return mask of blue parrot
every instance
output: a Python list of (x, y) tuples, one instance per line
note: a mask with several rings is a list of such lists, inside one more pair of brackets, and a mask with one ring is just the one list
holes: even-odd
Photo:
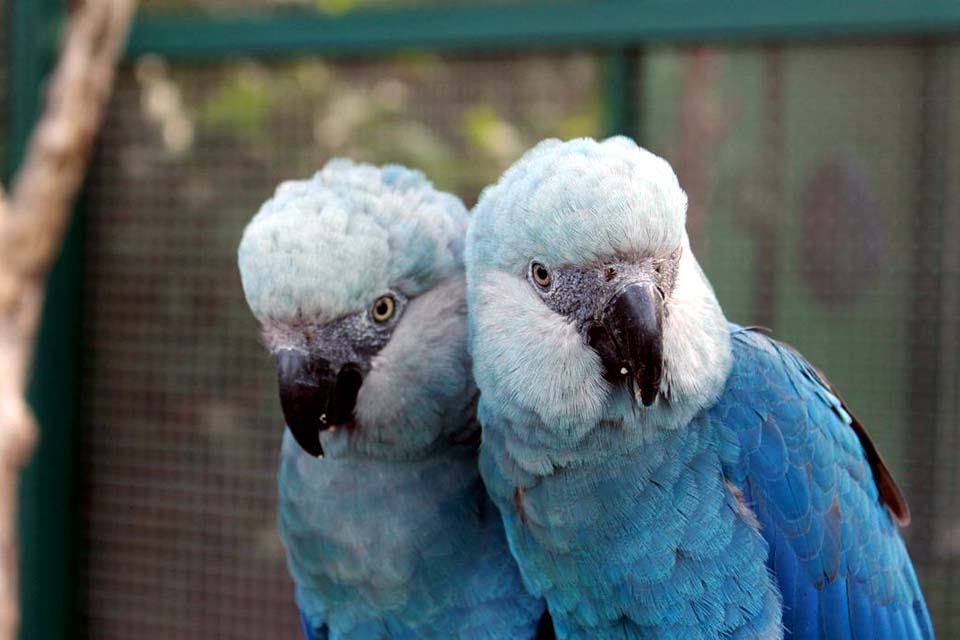
[(421, 173), (396, 166), (377, 167), (334, 159), (309, 180), (283, 182), (246, 228), (239, 249), (239, 268), (247, 302), (262, 327), (265, 344), (276, 357), (280, 402), (286, 425), (279, 470), (279, 522), (306, 639), (534, 638), (546, 604), (526, 592), (508, 548), (500, 518), (484, 491), (477, 465), (476, 389), (470, 373), (462, 255), (468, 215), (457, 197), (436, 191)]
[(796, 352), (757, 330), (729, 325), (693, 254), (684, 228), (687, 200), (669, 164), (623, 136), (599, 142), (589, 139), (541, 142), (484, 191), (471, 219), (466, 250), (470, 340), (483, 434), (479, 466), (487, 488), (502, 514), (511, 547), (530, 591), (545, 596), (559, 638), (830, 638), (932, 638), (931, 620), (898, 527), (909, 520), (907, 505), (869, 437), (826, 380)]

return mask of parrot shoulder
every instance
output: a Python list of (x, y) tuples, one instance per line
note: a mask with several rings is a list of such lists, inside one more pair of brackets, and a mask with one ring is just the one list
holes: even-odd
[[(856, 435), (871, 470), (881, 500), (895, 521), (901, 528), (909, 525), (911, 518), (909, 506), (904, 495), (864, 425), (853, 413), (836, 388), (827, 378), (822, 371), (807, 361), (793, 346), (780, 341), (776, 341), (771, 336), (768, 340), (777, 348), (789, 355), (806, 377), (826, 391), (842, 411), (839, 413)], [(772, 335), (772, 331), (764, 327), (748, 327), (744, 330), (762, 334), (766, 337)]]
[(783, 601), (783, 625), (798, 636), (820, 633), (819, 637), (849, 638), (850, 629), (877, 630), (897, 629), (896, 638), (932, 638), (930, 619), (910, 558), (896, 527), (910, 521), (905, 499), (862, 424), (853, 416), (826, 378), (793, 349), (756, 330), (731, 327), (734, 364), (721, 399), (707, 411), (717, 439), (725, 478), (741, 490), (745, 504), (754, 512), (769, 548), (767, 562), (779, 585)]

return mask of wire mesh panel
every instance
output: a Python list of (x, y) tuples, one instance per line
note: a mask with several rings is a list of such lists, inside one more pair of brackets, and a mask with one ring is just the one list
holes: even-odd
[(236, 266), (236, 248), (245, 223), (280, 180), (310, 175), (333, 154), (379, 162), (400, 162), (424, 169), (440, 187), (454, 190), (470, 201), (515, 157), (545, 135), (568, 137), (598, 133), (597, 64), (590, 55), (455, 60), (425, 56), (335, 65), (311, 58), (271, 67), (252, 61), (205, 67), (170, 66), (158, 58), (143, 59), (122, 71), (88, 189), (84, 347), (84, 508), (81, 592), (83, 634), (100, 639), (201, 638), (296, 638), (296, 616), (275, 523), (275, 476), (282, 421), (275, 390), (274, 364), (257, 341), (258, 330), (244, 302)]
[(960, 235), (960, 192), (957, 184), (960, 135), (960, 46), (946, 43), (890, 43), (842, 45), (821, 44), (743, 48), (657, 49), (649, 52), (642, 67), (644, 130), (648, 144), (672, 161), (690, 198), (688, 229), (701, 262), (730, 320), (773, 328), (776, 336), (794, 345), (830, 378), (868, 429), (903, 486), (913, 510), (913, 525), (905, 531), (941, 638), (960, 634), (958, 607), (957, 470), (960, 321), (957, 239)]
[[(251, 59), (210, 66), (174, 65), (150, 56), (123, 69), (88, 188), (84, 346), (84, 534), (81, 591), (83, 634), (97, 638), (296, 637), (296, 617), (275, 524), (275, 474), (281, 419), (274, 392), (273, 364), (256, 340), (257, 328), (243, 301), (234, 255), (243, 225), (280, 180), (309, 175), (333, 155), (412, 165), (472, 204), (481, 189), (532, 144), (546, 136), (599, 135), (604, 105), (597, 56), (572, 52), (562, 55), (454, 59), (421, 54), (339, 64), (311, 58), (270, 65)], [(700, 48), (653, 47), (638, 62), (641, 103), (620, 113), (639, 113), (643, 143), (672, 161), (691, 200), (688, 226), (695, 249), (731, 321), (769, 326), (826, 372), (870, 431), (910, 498), (915, 522), (906, 532), (941, 638), (960, 633), (955, 594), (960, 577), (957, 463), (960, 381), (960, 183), (960, 44), (929, 41)], [(358, 6), (417, 4), (416, 0), (167, 0), (149, 3), (149, 12), (263, 10), (290, 7), (344, 12)]]

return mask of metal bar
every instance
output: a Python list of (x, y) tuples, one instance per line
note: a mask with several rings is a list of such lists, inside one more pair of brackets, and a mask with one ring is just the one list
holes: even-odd
[(614, 0), (542, 2), (357, 11), (340, 16), (303, 12), (223, 17), (145, 14), (135, 22), (128, 46), (127, 56), (155, 53), (177, 58), (219, 58), (232, 55), (285, 56), (301, 54), (348, 55), (374, 55), (407, 50), (454, 51), (492, 51), (587, 47), (614, 49), (652, 42), (735, 41), (913, 36), (960, 33), (960, 3), (955, 0), (884, 0), (808, 0), (804, 2), (771, 2), (767, 0)]
[(948, 191), (946, 167), (948, 156), (950, 78), (946, 48), (935, 43), (927, 43), (924, 47), (920, 62), (921, 81), (917, 97), (920, 113), (916, 147), (917, 205), (912, 216), (913, 271), (910, 290), (908, 358), (914, 365), (905, 390), (908, 394), (909, 419), (904, 432), (905, 467), (909, 474), (909, 499), (915, 520), (924, 524), (910, 530), (912, 556), (917, 564), (926, 565), (932, 560), (939, 528), (952, 526), (937, 515), (934, 500), (938, 491), (936, 465), (942, 446), (936, 432), (941, 410), (941, 363), (943, 316), (941, 306), (945, 277), (943, 266)]
[(761, 91), (760, 142), (756, 169), (762, 205), (753, 208), (749, 230), (752, 240), (751, 322), (773, 330), (777, 328), (778, 306), (778, 293), (783, 285), (783, 256), (786, 250), (784, 223), (774, 212), (786, 210), (783, 166), (785, 155), (785, 100), (786, 68), (782, 47), (778, 44), (762, 48), (762, 87)]
[[(28, 396), (40, 426), (40, 443), (21, 479), (19, 505), (21, 639), (51, 640), (74, 636), (76, 603), (76, 492), (77, 482), (78, 388), (81, 250), (76, 220), (66, 235), (64, 247), (49, 277)], [(64, 8), (62, 0), (12, 0), (9, 23), (5, 23), (11, 38), (10, 54), (9, 167), (11, 175), (23, 159), (30, 133), (40, 113), (42, 84), (53, 62), (54, 47)]]
[[(960, 447), (960, 371), (960, 248), (953, 241), (945, 241), (941, 249), (942, 255), (940, 270), (942, 275), (940, 312), (942, 320), (941, 329), (939, 368), (940, 372), (939, 413), (933, 438), (937, 445), (937, 458), (933, 461), (937, 477), (936, 494), (931, 508), (940, 520), (936, 527), (941, 533), (950, 530), (950, 514), (957, 514), (960, 501), (956, 488), (960, 485), (960, 468), (955, 453)], [(927, 575), (934, 575), (933, 579), (944, 578), (939, 620), (934, 619), (934, 625), (943, 635), (960, 628), (958, 613), (951, 596), (960, 592), (960, 571), (946, 569), (944, 555), (938, 555), (933, 568), (927, 570)], [(947, 136), (943, 143), (946, 155), (943, 159), (944, 177), (960, 175), (960, 113), (955, 109), (948, 109), (946, 125)], [(944, 179), (946, 209), (942, 239), (960, 238), (960, 185), (956, 180)], [(955, 105), (960, 99), (960, 46), (945, 46), (946, 94), (942, 97), (947, 105)]]
[(624, 135), (636, 138), (639, 132), (638, 119), (637, 87), (639, 58), (639, 50), (622, 49), (607, 54), (604, 60), (605, 85), (604, 94), (604, 114), (603, 131), (608, 135)]
[(12, 0), (8, 9), (10, 22), (8, 28), (9, 46), (9, 92), (8, 97), (9, 137), (7, 150), (8, 156), (6, 166), (11, 174), (22, 158), (30, 131), (35, 120), (38, 108), (40, 88), (43, 72), (43, 57), (37, 48), (35, 36), (42, 30), (43, 19), (41, 3), (24, 0)]
[(66, 233), (61, 251), (48, 278), (45, 302), (34, 359), (34, 369), (28, 396), (40, 426), (40, 444), (23, 476), (21, 495), (21, 554), (22, 640), (56, 640), (75, 636), (78, 603), (77, 593), (79, 522), (80, 442), (80, 350), (82, 343), (80, 324), (82, 317), (83, 223), (78, 209)]

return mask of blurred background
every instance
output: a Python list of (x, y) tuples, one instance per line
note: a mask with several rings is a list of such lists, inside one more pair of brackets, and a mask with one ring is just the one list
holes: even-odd
[[(73, 226), (51, 282), (32, 391), (44, 438), (25, 479), (21, 519), (25, 639), (297, 638), (297, 620), (275, 524), (275, 470), (282, 424), (274, 384), (274, 368), (243, 299), (234, 256), (243, 226), (280, 180), (310, 175), (332, 156), (409, 164), (472, 205), (483, 187), (540, 138), (626, 133), (672, 162), (690, 198), (688, 226), (695, 250), (731, 321), (768, 326), (824, 370), (868, 428), (905, 490), (914, 514), (907, 536), (940, 638), (960, 637), (960, 506), (957, 501), (960, 382), (960, 10), (954, 2), (715, 2), (698, 0), (516, 2), (471, 0), (152, 0), (142, 2)], [(59, 0), (0, 0), (0, 151), (8, 177), (32, 122), (65, 7)]]

